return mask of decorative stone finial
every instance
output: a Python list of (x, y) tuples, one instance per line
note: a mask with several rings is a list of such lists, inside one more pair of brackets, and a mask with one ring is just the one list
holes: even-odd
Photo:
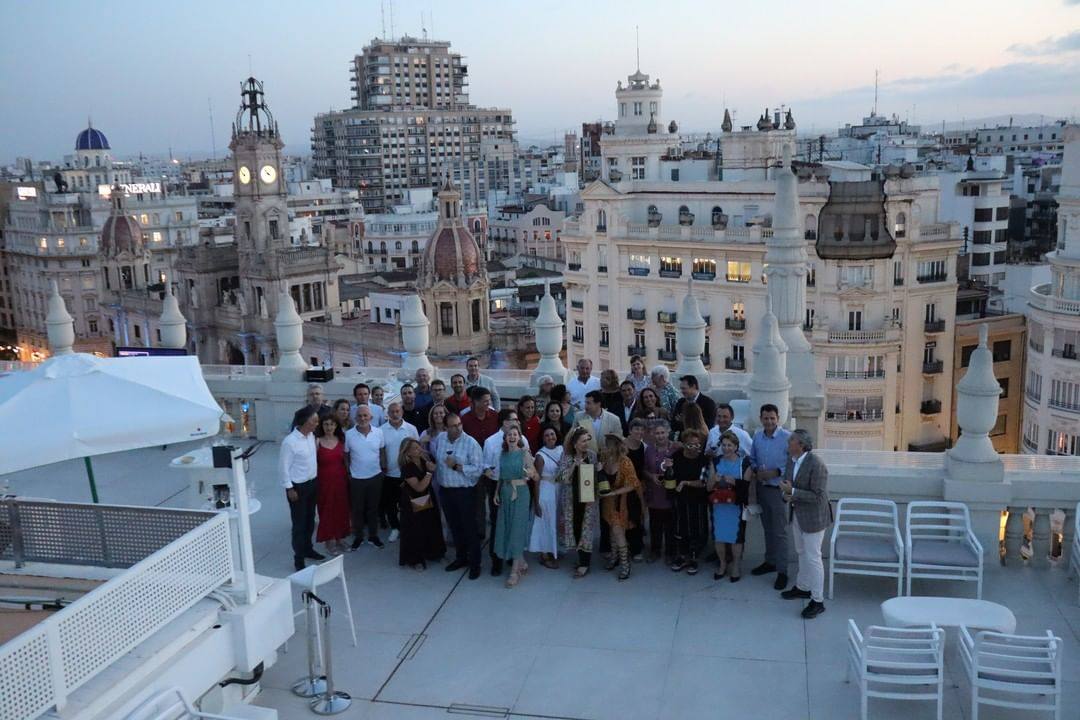
[(545, 293), (541, 300), (538, 317), (534, 323), (536, 348), (540, 355), (540, 359), (529, 383), (535, 387), (539, 378), (544, 375), (549, 375), (558, 383), (564, 383), (568, 372), (560, 358), (563, 345), (563, 322), (559, 315), (555, 301), (550, 292), (550, 285), (545, 281)]
[(731, 132), (733, 129), (733, 124), (731, 116), (729, 110), (725, 108), (724, 115), (721, 128), (723, 132)]
[(406, 297), (400, 321), (403, 345), (407, 353), (402, 366), (403, 370), (410, 378), (415, 376), (416, 370), (423, 368), (428, 370), (434, 375), (435, 370), (428, 359), (427, 352), (429, 341), (429, 321), (424, 313), (422, 301), (419, 296), (414, 294)]
[(696, 377), (701, 391), (708, 391), (711, 387), (711, 378), (702, 361), (701, 356), (704, 351), (705, 338), (707, 325), (700, 312), (698, 302), (692, 293), (692, 275), (688, 282), (687, 292), (682, 301), (676, 329), (676, 343), (678, 351), (679, 363), (676, 369), (676, 376), (691, 375)]
[(51, 283), (51, 290), (48, 302), (48, 310), (46, 321), (48, 341), (52, 355), (72, 354), (75, 340), (74, 324), (72, 316), (68, 312), (63, 299), (59, 292), (57, 283), (54, 279)]
[(284, 291), (279, 295), (278, 306), (278, 312), (274, 322), (279, 358), (278, 364), (274, 372), (275, 375), (294, 376), (307, 370), (308, 366), (300, 354), (303, 343), (303, 321), (296, 310), (294, 302), (290, 294)]
[(172, 286), (167, 277), (165, 281), (166, 295), (163, 302), (163, 309), (159, 322), (161, 333), (161, 346), (165, 348), (183, 349), (186, 345), (186, 321), (179, 308), (178, 301), (172, 291)]
[(967, 372), (956, 386), (957, 400), (956, 414), (961, 433), (955, 445), (947, 453), (950, 476), (956, 479), (988, 480), (1003, 479), (1003, 468), (1001, 460), (988, 435), (996, 422), (1001, 388), (994, 374), (992, 354), (988, 347), (988, 326), (984, 323), (979, 326), (979, 344), (971, 355)]
[(772, 310), (771, 298), (766, 295), (766, 311), (762, 319), (761, 332), (753, 347), (753, 365), (752, 374), (748, 385), (750, 404), (750, 420), (752, 424), (756, 423), (759, 408), (764, 404), (769, 403), (776, 405), (779, 410), (779, 420), (782, 425), (787, 423), (790, 411), (790, 391), (792, 386), (786, 374), (787, 347), (780, 334), (777, 319)]

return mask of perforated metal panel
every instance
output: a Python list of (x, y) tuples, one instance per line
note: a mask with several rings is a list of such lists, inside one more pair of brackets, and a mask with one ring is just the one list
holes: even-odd
[[(203, 523), (0, 648), (0, 720), (30, 720), (86, 682), (233, 577), (234, 572), (229, 521), (225, 514), (191, 513), (202, 517)], [(38, 517), (50, 522), (64, 514), (49, 506)], [(113, 528), (98, 537), (114, 537), (127, 528)], [(66, 542), (52, 545), (63, 549), (54, 552), (71, 552)], [(50, 657), (59, 665), (54, 669)], [(123, 512), (113, 517), (122, 520)], [(89, 514), (101, 520), (105, 516)]]
[[(0, 558), (23, 561), (116, 567), (129, 567), (177, 539), (215, 515), (209, 512), (167, 509), (16, 500), (0, 502)], [(18, 538), (14, 537), (13, 528), (19, 528)]]
[(227, 517), (220, 515), (167, 548), (141, 562), (126, 573), (77, 601), (65, 612), (56, 616), (61, 644), (64, 682), (69, 692), (200, 600), (232, 577), (232, 558)]
[(26, 720), (36, 717), (53, 704), (48, 648), (44, 629), (36, 628), (30, 632), (11, 642), (0, 655), (0, 718), (15, 720)]

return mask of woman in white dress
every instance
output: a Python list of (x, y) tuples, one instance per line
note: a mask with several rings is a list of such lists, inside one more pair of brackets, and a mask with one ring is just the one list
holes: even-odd
[(540, 554), (540, 564), (550, 569), (557, 569), (558, 540), (557, 535), (558, 490), (555, 481), (556, 471), (563, 454), (563, 449), (558, 431), (553, 427), (545, 427), (542, 436), (542, 446), (535, 455), (534, 465), (540, 477), (536, 501), (533, 509), (535, 516), (532, 527), (528, 550)]

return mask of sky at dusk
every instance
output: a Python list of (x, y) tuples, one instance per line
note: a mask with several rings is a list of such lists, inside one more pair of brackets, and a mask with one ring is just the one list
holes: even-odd
[(212, 147), (208, 106), (212, 106), (218, 157), (224, 153), (239, 100), (239, 83), (252, 71), (262, 81), (290, 153), (310, 153), (310, 127), (315, 113), (350, 106), (349, 61), (374, 37), (385, 35), (421, 35), (446, 40), (467, 58), (473, 104), (512, 109), (520, 137), (530, 143), (555, 138), (587, 121), (615, 117), (614, 84), (635, 70), (635, 25), (640, 27), (641, 70), (662, 82), (666, 117), (690, 132), (718, 129), (725, 104), (736, 112), (736, 124), (752, 124), (765, 107), (791, 106), (801, 132), (829, 132), (870, 112), (875, 69), (880, 71), (879, 111), (926, 124), (1016, 113), (1075, 118), (1080, 112), (1080, 0), (910, 0), (902, 4), (843, 0), (747, 2), (639, 2), (635, 0), (525, 3), (513, 1), (393, 2), (393, 27), (389, 2), (370, 0), (343, 2), (133, 2), (114, 0), (96, 4), (46, 1), (2, 3), (0, 18), (6, 30), (0, 49), (0, 164), (20, 156), (60, 160), (90, 117), (107, 134), (117, 157), (172, 151), (180, 158), (208, 156)]

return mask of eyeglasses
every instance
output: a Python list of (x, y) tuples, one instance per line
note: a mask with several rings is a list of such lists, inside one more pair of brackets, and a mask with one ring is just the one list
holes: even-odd
[(694, 449), (699, 449), (703, 446), (699, 443), (686, 443), (683, 447)]

